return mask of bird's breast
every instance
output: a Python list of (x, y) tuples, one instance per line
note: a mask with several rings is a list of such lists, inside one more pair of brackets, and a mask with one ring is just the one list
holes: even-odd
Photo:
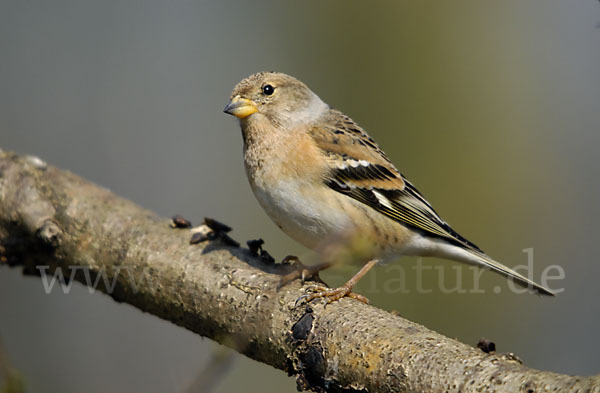
[[(258, 201), (270, 218), (288, 235), (308, 248), (320, 251), (333, 245), (339, 245), (351, 250), (358, 249), (358, 254), (377, 256), (396, 252), (406, 240), (407, 233), (406, 228), (363, 204), (328, 187), (324, 181), (324, 175), (331, 169), (322, 153), (315, 145), (310, 136), (305, 133), (288, 130), (283, 132), (267, 127), (249, 127), (244, 130), (244, 159), (246, 172), (252, 189)], [(261, 137), (255, 137), (259, 132)]]
[(317, 249), (329, 240), (333, 239), (349, 231), (353, 228), (351, 219), (344, 210), (337, 207), (334, 201), (327, 201), (327, 195), (323, 193), (321, 189), (297, 180), (287, 179), (268, 186), (253, 184), (252, 188), (257, 199), (267, 214), (285, 233), (305, 246), (312, 249)]
[[(288, 235), (308, 248), (316, 249), (327, 239), (349, 230), (353, 223), (341, 206), (337, 197), (323, 184), (322, 175), (326, 168), (326, 164), (310, 139), (305, 133), (291, 131), (281, 132), (263, 127), (259, 129), (245, 129), (244, 159), (246, 172), (252, 189), (258, 201), (270, 218)], [(260, 138), (252, 137), (256, 132), (261, 132)]]

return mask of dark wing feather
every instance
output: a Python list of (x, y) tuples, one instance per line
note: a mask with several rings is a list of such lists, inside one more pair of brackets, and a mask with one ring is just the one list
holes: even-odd
[[(416, 188), (399, 173), (376, 144), (361, 128), (340, 112), (331, 111), (331, 117), (321, 126), (314, 127), (311, 132), (312, 137), (330, 161), (331, 169), (324, 180), (327, 186), (340, 193), (359, 201), (392, 219), (402, 224), (422, 231), (427, 234), (443, 238), (457, 245), (482, 253), (481, 249), (454, 231), (435, 211)], [(332, 130), (331, 123), (336, 125)]]
[[(359, 187), (355, 187), (342, 181), (337, 175), (325, 182), (332, 189), (359, 201), (379, 212), (402, 224), (415, 228), (429, 234), (443, 238), (461, 246), (483, 253), (480, 248), (456, 232), (444, 221), (440, 217), (430, 205), (426, 203), (420, 193), (413, 186), (408, 186), (403, 190), (389, 190), (374, 188), (370, 189)], [(386, 199), (389, 203), (382, 203), (382, 198)]]

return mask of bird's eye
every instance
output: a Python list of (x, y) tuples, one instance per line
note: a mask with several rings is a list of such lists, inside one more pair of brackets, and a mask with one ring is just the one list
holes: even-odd
[(264, 86), (263, 86), (262, 90), (264, 95), (271, 95), (273, 94), (275, 89), (274, 88), (272, 85), (268, 84)]

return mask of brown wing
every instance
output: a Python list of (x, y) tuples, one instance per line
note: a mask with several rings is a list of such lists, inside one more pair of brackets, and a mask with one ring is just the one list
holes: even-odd
[(404, 182), (402, 176), (372, 138), (359, 126), (348, 117), (335, 110), (331, 110), (326, 120), (312, 128), (309, 132), (320, 149), (326, 154), (333, 169), (337, 169), (340, 175), (344, 180), (352, 182), (355, 186), (364, 187), (376, 187), (384, 189), (404, 189)]
[(463, 247), (482, 252), (477, 246), (458, 234), (445, 222), (412, 184), (405, 179), (368, 134), (348, 117), (337, 111), (331, 110), (328, 119), (314, 126), (310, 132), (317, 145), (328, 158), (331, 168), (324, 181), (327, 186), (364, 204), (400, 223), (420, 230), (428, 234), (441, 237)]

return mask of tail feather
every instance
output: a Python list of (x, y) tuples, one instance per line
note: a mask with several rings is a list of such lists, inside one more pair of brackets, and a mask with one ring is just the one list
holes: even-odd
[(536, 283), (504, 265), (492, 259), (487, 255), (466, 250), (476, 258), (481, 265), (488, 267), (492, 270), (505, 276), (512, 278), (515, 282), (523, 287), (527, 288), (540, 295), (555, 296), (555, 294), (548, 289), (541, 285)]
[(477, 265), (488, 268), (504, 276), (512, 278), (518, 284), (540, 295), (555, 296), (553, 292), (543, 286), (538, 284), (504, 265), (494, 260), (482, 252), (477, 250), (452, 244), (440, 239), (436, 239), (437, 246), (436, 255), (442, 257), (471, 264)]

